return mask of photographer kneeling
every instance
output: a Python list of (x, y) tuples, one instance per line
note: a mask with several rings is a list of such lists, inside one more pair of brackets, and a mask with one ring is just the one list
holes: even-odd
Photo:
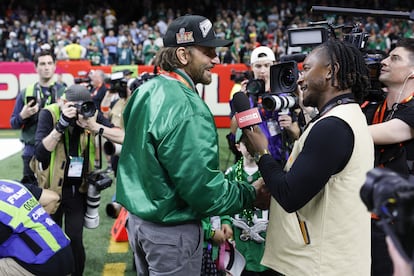
[(39, 115), (39, 121), (35, 137), (36, 142), (35, 151), (35, 157), (39, 162), (39, 166), (46, 174), (45, 181), (39, 181), (39, 185), (44, 188), (50, 188), (62, 196), (61, 203), (56, 212), (52, 217), (62, 228), (63, 216), (65, 221), (64, 230), (70, 239), (75, 262), (74, 275), (82, 275), (85, 262), (85, 251), (83, 243), (83, 235), (84, 217), (87, 207), (88, 175), (94, 167), (95, 151), (94, 138), (95, 134), (103, 135), (107, 138), (123, 142), (123, 131), (119, 129), (114, 129), (107, 119), (103, 117), (101, 113), (97, 112), (88, 90), (83, 85), (73, 85), (68, 87), (64, 95), (57, 104), (53, 104), (42, 110)]

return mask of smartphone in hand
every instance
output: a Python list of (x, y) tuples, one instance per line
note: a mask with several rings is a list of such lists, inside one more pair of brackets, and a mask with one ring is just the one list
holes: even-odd
[(26, 99), (26, 103), (28, 104), (32, 101), (33, 101), (30, 105), (30, 107), (34, 107), (32, 106), (36, 105), (36, 97), (32, 96), (27, 96)]

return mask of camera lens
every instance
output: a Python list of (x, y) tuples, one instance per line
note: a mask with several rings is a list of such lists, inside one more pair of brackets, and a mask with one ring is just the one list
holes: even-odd
[(85, 102), (80, 105), (78, 112), (82, 115), (87, 118), (92, 117), (94, 116), (96, 111), (96, 107), (94, 103), (90, 101), (86, 102)]
[(284, 68), (281, 73), (280, 78), (280, 82), (282, 85), (282, 87), (287, 89), (288, 91), (289, 89), (289, 88), (296, 85), (296, 78), (294, 74), (293, 73), (292, 68)]
[(265, 84), (264, 80), (259, 79), (255, 79), (249, 81), (246, 86), (247, 93), (252, 94), (264, 94), (265, 92)]

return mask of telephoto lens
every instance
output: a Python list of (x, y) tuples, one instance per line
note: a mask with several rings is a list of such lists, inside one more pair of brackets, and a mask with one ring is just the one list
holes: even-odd
[(99, 226), (99, 215), (98, 208), (100, 204), (100, 197), (101, 199), (100, 192), (96, 189), (95, 185), (89, 184), (88, 188), (87, 197), (87, 209), (84, 218), (84, 226), (89, 229), (93, 229)]

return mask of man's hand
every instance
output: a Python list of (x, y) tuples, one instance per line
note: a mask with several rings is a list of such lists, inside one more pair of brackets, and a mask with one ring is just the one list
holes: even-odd
[(258, 126), (254, 126), (251, 128), (243, 129), (243, 133), (248, 137), (248, 141), (246, 143), (246, 147), (249, 153), (250, 153), (253, 157), (256, 152), (264, 151), (263, 150), (268, 148), (268, 142), (267, 138), (262, 132)]
[(412, 262), (409, 262), (403, 258), (403, 256), (399, 253), (392, 240), (389, 236), (386, 236), (386, 241), (388, 248), (389, 253), (393, 263), (394, 271), (394, 276), (412, 276), (414, 275)]
[(34, 102), (36, 100), (31, 100), (30, 102), (23, 106), (23, 107), (20, 113), (20, 117), (24, 120), (36, 114), (39, 110), (39, 104), (36, 103), (35, 105), (31, 106)]
[(256, 199), (254, 203), (254, 206), (262, 210), (266, 210), (269, 209), (270, 205), (270, 200), (271, 196), (268, 190), (265, 185), (263, 178), (260, 178), (254, 182), (253, 185), (256, 191)]

